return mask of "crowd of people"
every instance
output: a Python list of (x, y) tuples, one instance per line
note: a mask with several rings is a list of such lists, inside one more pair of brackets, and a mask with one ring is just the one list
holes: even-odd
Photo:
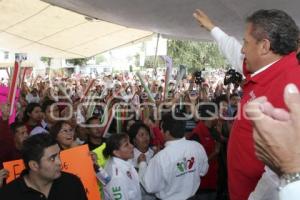
[[(289, 193), (283, 190), (279, 195), (278, 190), (282, 178), (286, 181), (286, 185), (300, 180), (299, 161), (296, 149), (290, 150), (283, 146), (284, 154), (276, 149), (284, 131), (294, 133), (293, 137), (288, 138), (285, 145), (299, 138), (296, 134), (299, 127), (290, 123), (296, 123), (299, 113), (288, 92), (283, 96), (285, 85), (292, 83), (299, 87), (300, 83), (297, 75), (300, 71), (297, 55), (299, 48), (299, 30), (293, 19), (281, 10), (258, 10), (247, 18), (244, 45), (218, 28), (202, 10), (196, 10), (194, 16), (201, 26), (208, 30), (229, 62), (237, 72), (227, 73), (223, 70), (212, 70), (204, 74), (194, 73), (183, 74), (179, 71), (161, 76), (128, 72), (100, 76), (96, 78), (84, 77), (73, 75), (69, 77), (36, 77), (21, 84), (16, 105), (5, 103), (1, 106), (0, 129), (0, 163), (18, 159), (24, 159), (25, 169), (17, 180), (7, 184), (8, 171), (0, 165), (0, 198), (13, 200), (26, 199), (87, 199), (83, 186), (79, 178), (72, 174), (61, 171), (59, 152), (81, 145), (88, 145), (95, 168), (95, 175), (101, 170), (105, 172), (106, 178), (99, 181), (99, 190), (103, 200), (115, 199), (134, 200), (144, 199), (183, 200), (187, 199), (210, 200), (255, 200), (290, 199)], [(10, 125), (10, 106), (14, 106), (16, 111), (13, 121)], [(277, 127), (275, 131), (279, 139), (274, 138), (268, 129), (273, 130), (272, 123)], [(244, 76), (242, 81), (235, 76), (238, 72)], [(255, 117), (264, 116), (263, 122)]]
[[(219, 196), (219, 199), (228, 196), (227, 192), (226, 151), (230, 128), (234, 114), (237, 110), (241, 89), (238, 85), (230, 84), (224, 87), (223, 80), (225, 75), (224, 70), (215, 70), (208, 73), (201, 83), (195, 83), (196, 77), (192, 74), (188, 74), (180, 79), (180, 84), (176, 84), (176, 74), (172, 75), (168, 85), (168, 92), (163, 101), (165, 90), (164, 79), (158, 80), (145, 76), (146, 87), (150, 88), (148, 93), (139, 80), (135, 79), (133, 73), (110, 75), (95, 80), (89, 90), (87, 97), (83, 99), (82, 95), (87, 89), (90, 81), (84, 78), (74, 78), (56, 77), (50, 81), (37, 78), (34, 85), (30, 87), (26, 81), (20, 91), (20, 97), (17, 103), (16, 110), (15, 122), (9, 125), (8, 121), (10, 117), (10, 104), (3, 104), (1, 111), (1, 140), (1, 153), (1, 163), (23, 158), (23, 142), (28, 140), (34, 136), (49, 135), (56, 141), (61, 151), (81, 145), (87, 144), (93, 156), (94, 164), (103, 168), (109, 175), (111, 180), (107, 184), (100, 183), (99, 188), (104, 199), (113, 199), (113, 190), (117, 185), (123, 189), (117, 193), (125, 199), (172, 199), (176, 198), (185, 199), (193, 196), (196, 192), (200, 196)], [(174, 173), (178, 170), (184, 170), (184, 164), (177, 169), (177, 163), (179, 158), (184, 162), (190, 163), (190, 175), (180, 178), (176, 187), (170, 192), (170, 187), (174, 187), (174, 180), (170, 178), (165, 189), (160, 183), (165, 182), (163, 173), (155, 178), (153, 175), (160, 167), (164, 167), (166, 172)], [(1, 169), (1, 186), (6, 187), (4, 179), (8, 176), (6, 169)], [(181, 193), (177, 192), (182, 183), (189, 184), (190, 189)], [(179, 144), (171, 145), (173, 140), (183, 140)], [(169, 161), (166, 160), (174, 154), (179, 156)], [(182, 119), (173, 119), (171, 113)], [(175, 166), (174, 171), (167, 170), (173, 165)], [(166, 122), (164, 123), (165, 116), (169, 116)], [(205, 137), (208, 142), (201, 142)], [(133, 179), (128, 178), (128, 171)], [(212, 164), (208, 171), (208, 163)], [(154, 157), (161, 154), (162, 158)], [(205, 122), (201, 118), (208, 118)], [(153, 103), (150, 98), (156, 99)], [(118, 108), (123, 108), (119, 113)], [(214, 112), (211, 116), (208, 112)], [(200, 182), (200, 174), (203, 178)], [(179, 152), (185, 153), (180, 156)], [(164, 163), (159, 166), (159, 162)], [(190, 152), (186, 151), (191, 148)], [(215, 103), (216, 107), (211, 103)]]

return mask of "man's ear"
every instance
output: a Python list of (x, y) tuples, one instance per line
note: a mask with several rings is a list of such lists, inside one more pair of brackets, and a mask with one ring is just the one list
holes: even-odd
[(263, 55), (267, 55), (271, 50), (271, 43), (268, 39), (264, 39), (259, 43), (261, 43), (260, 46), (261, 44), (260, 53)]
[(36, 161), (30, 160), (32, 161), (29, 161), (28, 165), (30, 169), (30, 170), (34, 171), (38, 171), (39, 169), (39, 165)]

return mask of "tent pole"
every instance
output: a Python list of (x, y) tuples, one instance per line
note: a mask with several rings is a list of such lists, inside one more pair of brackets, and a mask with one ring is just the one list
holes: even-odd
[(154, 74), (156, 80), (157, 74), (157, 60), (158, 46), (160, 37), (160, 33), (158, 33), (157, 36), (157, 41), (155, 53), (154, 64)]

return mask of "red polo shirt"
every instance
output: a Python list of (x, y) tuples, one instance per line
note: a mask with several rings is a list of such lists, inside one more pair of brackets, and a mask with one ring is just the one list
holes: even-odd
[(252, 125), (245, 115), (244, 108), (245, 104), (257, 97), (266, 96), (271, 103), (276, 107), (282, 108), (286, 108), (283, 97), (284, 88), (289, 83), (295, 83), (300, 89), (300, 67), (296, 57), (296, 53), (291, 53), (278, 61), (262, 72), (252, 77), (246, 75), (247, 79), (243, 89), (243, 97), (240, 102), (241, 108), (238, 113), (238, 117), (235, 121), (232, 128), (228, 146), (228, 175), (230, 199), (233, 200), (244, 200), (248, 199), (249, 194), (254, 190), (264, 170), (264, 164), (256, 158), (254, 146)]
[(21, 158), (21, 154), (20, 153), (15, 147), (14, 139), (13, 134), (10, 129), (9, 124), (8, 126), (8, 121), (4, 121), (0, 118), (0, 160), (0, 171), (2, 168), (2, 163), (7, 161), (19, 159)]
[[(216, 143), (209, 130), (202, 121), (199, 121), (197, 125), (193, 130), (193, 135), (197, 135), (199, 139), (206, 152), (207, 156), (211, 154), (215, 151)], [(209, 168), (207, 174), (203, 177), (201, 178), (200, 189), (209, 189), (216, 190), (217, 186), (217, 178), (218, 164), (217, 157), (214, 158), (214, 159), (209, 162)]]

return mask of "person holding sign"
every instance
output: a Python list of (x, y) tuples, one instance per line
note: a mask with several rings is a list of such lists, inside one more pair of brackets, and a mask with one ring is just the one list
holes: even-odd
[(128, 200), (142, 200), (141, 193), (138, 175), (130, 159), (132, 159), (134, 154), (133, 149), (133, 145), (130, 143), (128, 135), (124, 134), (115, 134), (108, 138), (106, 143), (106, 147), (103, 153), (105, 157), (109, 159), (105, 167), (105, 170), (111, 178), (111, 180), (105, 187), (104, 185), (105, 200), (117, 199)]
[(60, 200), (70, 199), (75, 200), (87, 200), (86, 193), (82, 183), (78, 177), (72, 174), (61, 171), (61, 161), (59, 156), (60, 148), (54, 139), (49, 134), (37, 134), (26, 139), (23, 144), (22, 151), (22, 155), (26, 169), (20, 174), (22, 175), (5, 186), (0, 191), (0, 199), (19, 200), (33, 200), (37, 199)]
[(1, 169), (0, 172), (0, 189), (3, 185), (4, 179), (7, 178), (8, 174), (8, 171), (5, 169)]
[(20, 153), (22, 146), (23, 141), (28, 137), (28, 132), (26, 127), (24, 123), (20, 122), (16, 122), (12, 123), (9, 127), (9, 105), (4, 103), (1, 107), (1, 112), (2, 116), (0, 118), (0, 128), (1, 132), (0, 137), (0, 170), (2, 166), (2, 162), (13, 160), (22, 158), (21, 157), (21, 153)]

